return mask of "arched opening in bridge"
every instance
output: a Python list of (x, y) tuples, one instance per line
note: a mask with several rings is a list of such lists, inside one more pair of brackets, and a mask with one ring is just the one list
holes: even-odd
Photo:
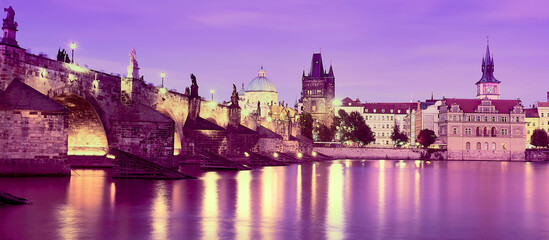
[(76, 155), (99, 156), (105, 155), (108, 150), (108, 142), (106, 132), (98, 114), (91, 104), (83, 98), (75, 94), (69, 93), (64, 93), (53, 98), (55, 100), (67, 108), (70, 112), (68, 122), (68, 155)]

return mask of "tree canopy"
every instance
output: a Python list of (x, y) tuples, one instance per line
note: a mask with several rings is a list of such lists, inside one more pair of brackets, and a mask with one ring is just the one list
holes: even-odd
[(358, 143), (360, 145), (366, 145), (376, 140), (370, 128), (366, 123), (362, 115), (358, 112), (352, 112), (349, 114), (343, 110), (341, 108), (338, 112), (339, 118), (337, 122), (339, 123), (339, 128), (341, 135), (341, 142), (350, 141)]
[(330, 142), (334, 139), (335, 133), (335, 129), (333, 126), (329, 127), (321, 123), (319, 123), (315, 130), (318, 134), (318, 139), (322, 142)]
[(392, 141), (394, 141), (396, 145), (401, 145), (406, 143), (409, 139), (407, 135), (400, 131), (398, 124), (395, 124), (393, 131), (390, 137)]
[(306, 112), (303, 112), (300, 117), (301, 130), (301, 134), (305, 137), (310, 139), (313, 140), (313, 121), (314, 121), (311, 114)]
[(545, 130), (539, 129), (535, 129), (532, 135), (531, 136), (530, 143), (535, 146), (538, 147), (547, 147), (549, 143), (548, 138), (547, 132)]
[(425, 148), (427, 148), (436, 141), (437, 137), (433, 130), (428, 129), (425, 129), (421, 130), (417, 137), (417, 141)]

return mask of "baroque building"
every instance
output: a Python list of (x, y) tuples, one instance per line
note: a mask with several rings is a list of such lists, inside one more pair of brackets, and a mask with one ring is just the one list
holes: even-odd
[(300, 101), (302, 104), (302, 108), (300, 112), (309, 112), (315, 120), (327, 126), (331, 125), (334, 114), (334, 107), (332, 104), (335, 94), (335, 78), (332, 66), (330, 65), (328, 72), (324, 69), (321, 53), (314, 53), (312, 58), (310, 71), (307, 75), (303, 71), (302, 80), (302, 96)]
[(274, 84), (270, 79), (266, 77), (266, 73), (262, 66), (258, 72), (257, 77), (251, 80), (248, 85), (246, 89), (244, 89), (244, 85), (243, 83), (242, 88), (239, 92), (240, 99), (239, 104), (242, 108), (245, 114), (250, 113), (255, 113), (261, 115), (261, 117), (265, 117), (269, 115), (270, 111), (272, 105), (278, 105), (278, 94), (276, 88)]
[(525, 138), (525, 114), (522, 106), (520, 100), (502, 100), (485, 98), (483, 99), (466, 99), (444, 98), (441, 105), (439, 118), (440, 120), (439, 135), (442, 140), (448, 147), (448, 160), (524, 160)]

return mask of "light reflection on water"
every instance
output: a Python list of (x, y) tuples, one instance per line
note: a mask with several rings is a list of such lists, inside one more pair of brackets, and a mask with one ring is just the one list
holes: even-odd
[(160, 180), (112, 179), (108, 170), (79, 170), (70, 178), (0, 178), (0, 189), (29, 199), (35, 203), (31, 206), (0, 207), (0, 239), (247, 239), (442, 239), (446, 238), (467, 239), (549, 239), (549, 180), (549, 163), (481, 162), (368, 161), (338, 160), (328, 162), (311, 163), (281, 167), (268, 167), (239, 172), (227, 171), (202, 173), (197, 180), (164, 181)]

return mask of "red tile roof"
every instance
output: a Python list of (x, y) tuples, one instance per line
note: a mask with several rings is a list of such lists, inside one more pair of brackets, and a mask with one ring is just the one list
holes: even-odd
[(348, 97), (347, 97), (342, 100), (342, 106), (360, 106), (362, 105), (359, 99), (353, 100)]
[(391, 113), (391, 110), (393, 110), (392, 114), (393, 113), (398, 113), (398, 110), (400, 110), (400, 113), (405, 113), (409, 109), (411, 110), (416, 108), (417, 107), (417, 103), (365, 103), (361, 105), (364, 106), (364, 112), (371, 113), (375, 112), (376, 113)]
[(537, 108), (530, 108), (528, 109), (524, 109), (525, 114), (527, 118), (538, 118), (539, 116)]
[(538, 102), (538, 107), (549, 107), (549, 102)]
[[(446, 98), (442, 100), (444, 100), (445, 104), (449, 107), (454, 104), (458, 104), (461, 110), (466, 113), (474, 113), (477, 108), (481, 103), (482, 99), (460, 99), (450, 98)], [(492, 105), (494, 105), (496, 109), (499, 113), (508, 113), (512, 110), (515, 105), (520, 104), (519, 100), (491, 100)]]

